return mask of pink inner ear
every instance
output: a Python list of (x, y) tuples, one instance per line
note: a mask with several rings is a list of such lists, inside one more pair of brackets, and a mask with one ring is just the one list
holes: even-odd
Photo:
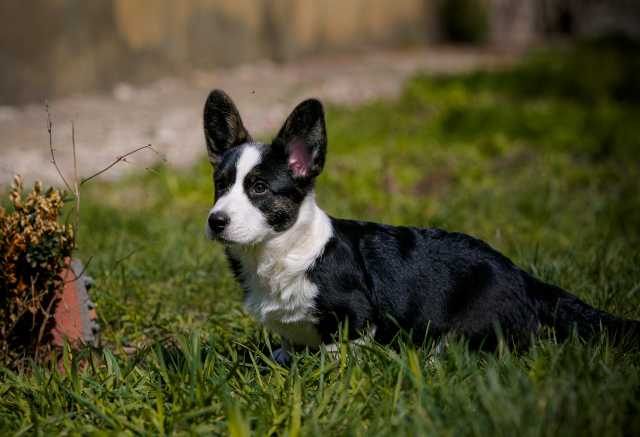
[(307, 176), (311, 165), (311, 157), (304, 143), (299, 141), (293, 141), (289, 147), (289, 152), (288, 165), (295, 177), (303, 177)]

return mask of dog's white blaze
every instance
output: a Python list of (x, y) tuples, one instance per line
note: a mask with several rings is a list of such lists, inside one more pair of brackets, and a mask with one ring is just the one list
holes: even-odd
[(321, 337), (313, 325), (316, 321), (313, 315), (315, 298), (319, 289), (308, 278), (306, 273), (322, 253), (333, 232), (330, 220), (326, 214), (317, 206), (313, 193), (309, 193), (301, 205), (297, 220), (291, 228), (266, 240), (260, 244), (246, 246), (234, 245), (229, 249), (241, 261), (243, 283), (249, 291), (245, 304), (248, 311), (269, 329), (281, 335), (292, 344), (315, 346), (321, 344)]
[[(240, 244), (253, 244), (264, 240), (272, 231), (261, 211), (252, 204), (244, 189), (244, 180), (246, 176), (261, 160), (261, 153), (257, 145), (248, 144), (244, 146), (236, 165), (236, 178), (232, 186), (215, 204), (209, 214), (216, 212), (223, 212), (227, 214), (230, 220), (223, 233), (222, 237), (229, 241)], [(211, 232), (207, 225), (207, 232), (210, 237)]]

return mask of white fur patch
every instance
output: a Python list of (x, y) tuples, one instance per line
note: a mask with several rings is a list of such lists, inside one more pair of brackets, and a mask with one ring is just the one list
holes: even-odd
[[(244, 180), (246, 176), (261, 160), (261, 153), (257, 145), (247, 143), (244, 147), (236, 164), (236, 178), (232, 186), (215, 204), (209, 213), (224, 212), (229, 216), (229, 222), (221, 236), (228, 241), (239, 244), (249, 244), (258, 243), (262, 241), (273, 232), (262, 212), (252, 204), (244, 189)], [(207, 225), (207, 235), (211, 237), (211, 232)]]
[(261, 243), (247, 246), (235, 245), (230, 246), (231, 253), (240, 260), (242, 269), (241, 278), (243, 284), (249, 291), (245, 303), (246, 309), (269, 329), (281, 335), (292, 344), (315, 346), (321, 344), (321, 338), (314, 325), (316, 321), (313, 315), (315, 297), (318, 292), (317, 286), (308, 279), (306, 273), (322, 253), (333, 232), (330, 220), (326, 214), (317, 206), (313, 193), (309, 193), (301, 205), (297, 220), (291, 228), (279, 234), (265, 238)]

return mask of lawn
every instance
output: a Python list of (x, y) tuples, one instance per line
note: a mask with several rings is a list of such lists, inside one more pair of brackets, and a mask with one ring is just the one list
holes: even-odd
[[(432, 348), (402, 343), (395, 349), (378, 345), (342, 348), (339, 359), (314, 351), (298, 352), (290, 368), (279, 367), (268, 358), (269, 350), (280, 342), (242, 312), (242, 292), (229, 273), (221, 246), (204, 239), (204, 220), (213, 200), (211, 177), (203, 146), (203, 160), (188, 172), (160, 168), (111, 183), (91, 182), (83, 193), (78, 250), (96, 281), (93, 295), (98, 304), (103, 342), (102, 349), (62, 355), (66, 372), (58, 372), (53, 365), (35, 365), (17, 372), (0, 367), (0, 431), (1, 435), (69, 433), (179, 434), (384, 435), (554, 435), (607, 436), (640, 435), (640, 351), (613, 347), (602, 337), (586, 343), (576, 338), (560, 343), (546, 337), (520, 355), (503, 349), (494, 354), (468, 352), (463, 342), (453, 342), (444, 354), (434, 357)], [(329, 158), (317, 186), (318, 203), (331, 215), (403, 225), (430, 226), (465, 232), (483, 239), (535, 275), (573, 291), (589, 303), (629, 318), (640, 318), (640, 53), (635, 47), (599, 43), (535, 53), (511, 70), (441, 77), (419, 76), (408, 81), (402, 95), (394, 101), (378, 101), (356, 108), (328, 107)]]

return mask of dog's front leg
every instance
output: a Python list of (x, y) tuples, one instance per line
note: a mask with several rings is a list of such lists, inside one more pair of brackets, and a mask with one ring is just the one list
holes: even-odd
[(287, 340), (283, 338), (282, 342), (281, 347), (273, 351), (271, 358), (280, 365), (285, 366), (289, 364), (291, 358), (289, 352), (290, 346)]

